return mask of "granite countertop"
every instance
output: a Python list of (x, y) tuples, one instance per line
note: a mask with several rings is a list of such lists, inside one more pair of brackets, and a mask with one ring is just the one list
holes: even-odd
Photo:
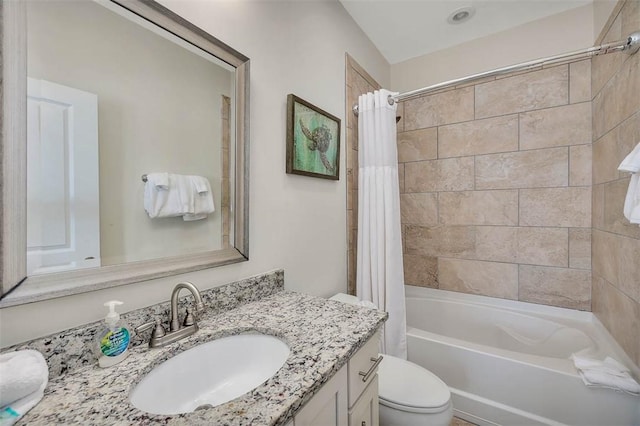
[[(52, 379), (47, 387), (43, 400), (20, 420), (19, 424), (156, 424), (179, 425), (217, 424), (224, 425), (283, 425), (321, 388), (376, 331), (386, 319), (386, 313), (301, 294), (284, 291), (217, 315), (205, 315), (199, 322), (200, 330), (193, 335), (163, 348), (151, 349), (144, 345), (133, 348), (128, 358), (114, 367), (103, 369), (94, 365), (86, 366)], [(175, 416), (150, 414), (139, 410), (130, 404), (129, 395), (134, 386), (157, 365), (183, 351), (213, 339), (254, 331), (277, 336), (290, 346), (290, 355), (281, 369), (265, 383), (251, 391), (229, 402), (212, 408)]]

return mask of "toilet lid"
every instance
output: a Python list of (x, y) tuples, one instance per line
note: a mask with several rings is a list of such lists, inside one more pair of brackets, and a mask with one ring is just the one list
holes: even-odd
[(388, 355), (383, 355), (383, 360), (380, 364), (378, 372), (379, 378), (379, 393), (380, 403), (407, 411), (426, 412), (440, 411), (446, 408), (450, 401), (450, 391), (446, 384), (431, 372), (411, 362)]

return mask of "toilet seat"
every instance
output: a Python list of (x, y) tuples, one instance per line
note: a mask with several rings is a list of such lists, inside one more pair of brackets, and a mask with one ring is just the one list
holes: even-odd
[(450, 405), (451, 394), (446, 384), (431, 372), (409, 361), (383, 354), (383, 360), (380, 364), (378, 372), (379, 380), (379, 403), (391, 408), (412, 413), (439, 413), (448, 409)]

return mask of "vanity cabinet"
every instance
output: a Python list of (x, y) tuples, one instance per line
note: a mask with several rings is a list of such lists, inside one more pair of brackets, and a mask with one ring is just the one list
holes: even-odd
[(378, 426), (379, 422), (378, 393), (378, 379), (377, 370), (379, 362), (378, 354), (379, 344), (379, 331), (361, 348), (357, 351), (349, 361), (348, 366), (349, 415), (349, 426)]
[(295, 416), (293, 422), (288, 423), (287, 426), (378, 426), (378, 382), (377, 369), (378, 345), (379, 333), (376, 333), (364, 346), (355, 353), (346, 366), (342, 367)]
[(324, 384), (318, 393), (295, 415), (294, 420), (295, 426), (348, 426), (347, 393), (347, 366), (343, 366), (326, 384)]

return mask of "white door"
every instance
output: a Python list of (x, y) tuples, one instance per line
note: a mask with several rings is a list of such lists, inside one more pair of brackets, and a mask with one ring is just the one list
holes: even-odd
[(39, 274), (100, 266), (98, 136), (97, 95), (47, 81), (28, 78), (27, 157), (27, 275)]

